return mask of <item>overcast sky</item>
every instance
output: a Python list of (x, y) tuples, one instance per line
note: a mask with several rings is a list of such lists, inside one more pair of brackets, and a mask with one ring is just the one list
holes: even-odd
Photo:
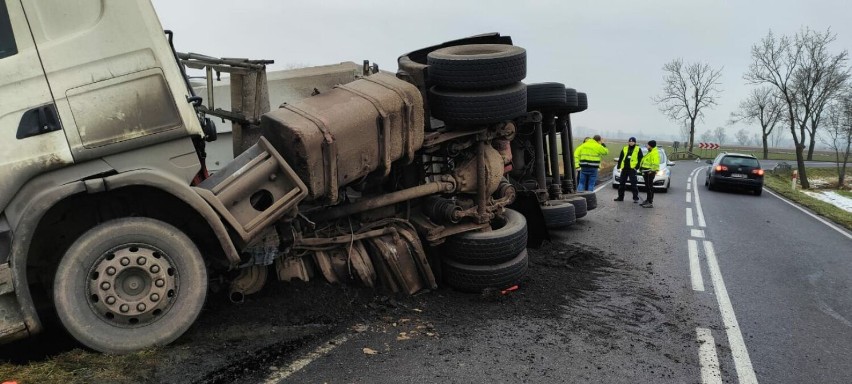
[[(709, 0), (521, 1), (517, 0), (449, 1), (357, 1), (217, 0), (195, 1), (153, 0), (164, 28), (175, 30), (177, 50), (220, 56), (275, 60), (272, 70), (295, 65), (319, 65), (368, 59), (388, 70), (396, 71), (396, 58), (403, 53), (434, 44), (479, 33), (494, 32), (512, 36), (514, 44), (526, 48), (528, 55), (527, 83), (557, 81), (589, 94), (589, 109), (573, 118), (575, 126), (585, 126), (589, 131), (616, 132), (639, 136), (642, 141), (656, 136), (666, 139), (678, 130), (678, 124), (667, 120), (650, 100), (662, 89), (662, 64), (680, 56), (687, 61), (704, 61), (715, 67), (723, 67), (720, 102), (697, 128), (696, 135), (726, 124), (729, 115), (750, 90), (741, 77), (751, 61), (750, 48), (770, 31), (780, 34), (793, 34), (805, 25), (819, 31), (829, 27), (839, 36), (833, 47), (835, 52), (852, 47), (852, 14), (848, 0), (741, 0)], [(742, 126), (726, 127), (729, 139)], [(760, 127), (746, 127), (756, 134)]]

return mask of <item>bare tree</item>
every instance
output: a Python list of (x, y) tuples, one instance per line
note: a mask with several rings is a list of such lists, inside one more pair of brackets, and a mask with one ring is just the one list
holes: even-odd
[(827, 123), (826, 128), (820, 138), (820, 140), (835, 152), (838, 174), (838, 185), (841, 189), (845, 182), (845, 175), (848, 162), (849, 162), (852, 148), (852, 93), (847, 93), (830, 104), (827, 108)]
[(708, 130), (708, 131), (703, 132), (700, 138), (701, 141), (704, 142), (712, 142), (713, 140), (713, 132), (712, 132)]
[(823, 34), (806, 28), (796, 35), (795, 44), (802, 48), (802, 62), (794, 76), (793, 86), (797, 88), (798, 97), (797, 110), (798, 123), (803, 131), (807, 131), (809, 138), (807, 160), (812, 160), (818, 130), (823, 112), (827, 104), (838, 94), (849, 77), (849, 69), (846, 65), (848, 58), (848, 51), (844, 50), (837, 54), (830, 53), (828, 49), (829, 45), (836, 40), (836, 35), (828, 28)]
[(664, 78), (662, 93), (653, 99), (658, 105), (659, 110), (671, 119), (678, 122), (689, 121), (688, 152), (693, 150), (696, 120), (703, 117), (704, 108), (711, 108), (717, 104), (716, 99), (721, 92), (719, 88), (722, 68), (717, 69), (713, 68), (708, 64), (699, 62), (686, 64), (682, 59), (678, 58), (671, 61), (663, 66)]
[(690, 137), (690, 133), (691, 125), (689, 120), (685, 120), (684, 119), (683, 124), (680, 125), (679, 134), (679, 140), (683, 142), (684, 144), (688, 143)]
[(712, 131), (712, 136), (717, 142), (720, 146), (724, 145), (725, 142), (727, 138), (726, 131), (724, 127), (720, 126), (716, 128)]
[(735, 138), (741, 147), (742, 146), (746, 146), (750, 143), (751, 138), (747, 131), (746, 130), (741, 128), (740, 130), (735, 133)]
[(772, 132), (769, 136), (769, 142), (770, 148), (778, 148), (784, 136), (784, 130), (782, 129), (776, 129), (772, 131)]
[(800, 95), (794, 85), (794, 75), (802, 65), (803, 50), (801, 45), (795, 44), (793, 39), (788, 36), (776, 37), (771, 31), (761, 41), (752, 46), (752, 57), (753, 61), (743, 79), (753, 84), (765, 84), (773, 87), (786, 110), (786, 119), (794, 142), (800, 181), (803, 188), (808, 189), (809, 183), (806, 172), (803, 155), (805, 135), (804, 127), (797, 132), (798, 115), (797, 110), (797, 99)]
[(755, 146), (760, 146), (762, 142), (762, 134), (756, 133), (754, 133), (750, 140), (750, 145)]
[[(768, 159), (769, 138), (773, 131), (777, 123), (781, 119), (783, 112), (783, 107), (778, 98), (774, 95), (772, 87), (759, 87), (753, 89), (746, 100), (741, 102), (737, 111), (731, 114), (731, 123), (741, 122), (752, 123), (757, 122), (761, 127), (761, 139), (756, 143), (762, 143), (763, 147), (763, 159)], [(775, 143), (777, 146), (777, 139)]]

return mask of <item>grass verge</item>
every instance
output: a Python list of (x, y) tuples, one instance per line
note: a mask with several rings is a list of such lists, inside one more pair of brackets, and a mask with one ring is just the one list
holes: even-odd
[(156, 350), (148, 350), (131, 354), (118, 356), (88, 352), (78, 349), (61, 354), (44, 361), (20, 365), (9, 363), (0, 364), (0, 380), (22, 383), (123, 383), (146, 382), (152, 379), (151, 373), (156, 369), (157, 364), (162, 364)]
[[(791, 183), (788, 178), (777, 175), (767, 174), (764, 180), (766, 187), (783, 196), (840, 225), (849, 230), (852, 230), (852, 213), (847, 212), (831, 204), (819, 200), (791, 188)], [(830, 176), (830, 171), (825, 169), (809, 168), (807, 170), (809, 178), (816, 176)], [(852, 195), (849, 192), (841, 191), (846, 196)], [(835, 170), (834, 176), (836, 179), (837, 175)]]

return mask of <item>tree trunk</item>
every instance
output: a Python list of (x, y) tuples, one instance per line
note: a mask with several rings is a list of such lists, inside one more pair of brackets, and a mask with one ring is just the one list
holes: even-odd
[(796, 149), (797, 163), (799, 174), (799, 179), (803, 190), (804, 189), (809, 189), (809, 183), (807, 178), (805, 165), (804, 160), (804, 153), (805, 147), (803, 144), (796, 142)]
[(807, 160), (812, 162), (813, 158), (813, 154), (815, 147), (815, 133), (814, 135), (812, 131), (810, 135), (810, 140), (808, 148)]
[(690, 122), (690, 128), (688, 144), (688, 152), (692, 154), (694, 144), (695, 126), (695, 119), (691, 117)]
[(795, 145), (797, 165), (800, 183), (803, 189), (809, 189), (809, 184), (806, 173), (804, 161), (804, 130), (801, 133), (801, 141), (796, 132), (796, 116), (794, 113), (792, 104), (788, 103), (788, 116), (791, 134)]
[(838, 188), (841, 189), (844, 187), (845, 181), (845, 176), (846, 170), (850, 155), (850, 150), (852, 146), (852, 142), (847, 142), (847, 145), (841, 169), (839, 172), (839, 183)]
[(766, 160), (768, 159), (768, 136), (770, 135), (764, 134), (762, 135), (763, 153), (763, 159)]

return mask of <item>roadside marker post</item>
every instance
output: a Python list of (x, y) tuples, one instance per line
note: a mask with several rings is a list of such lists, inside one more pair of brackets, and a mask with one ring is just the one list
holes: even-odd
[(791, 173), (791, 189), (795, 191), (798, 177), (798, 170), (793, 170)]

